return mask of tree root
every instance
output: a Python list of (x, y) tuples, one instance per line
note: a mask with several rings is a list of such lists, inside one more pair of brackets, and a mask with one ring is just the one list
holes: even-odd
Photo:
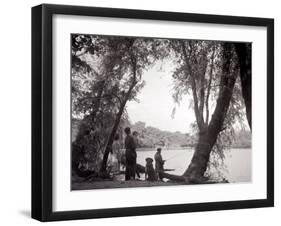
[(164, 178), (169, 179), (171, 181), (177, 182), (185, 184), (206, 184), (223, 183), (230, 183), (226, 180), (222, 181), (215, 181), (210, 179), (206, 177), (201, 177), (193, 178), (195, 177), (190, 177), (183, 175), (182, 176), (170, 174), (163, 172), (159, 175), (161, 175), (163, 179)]

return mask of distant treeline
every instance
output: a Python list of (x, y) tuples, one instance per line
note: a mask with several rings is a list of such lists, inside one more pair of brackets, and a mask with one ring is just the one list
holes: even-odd
[[(180, 147), (184, 148), (185, 147), (195, 147), (197, 140), (197, 136), (188, 133), (164, 131), (154, 127), (148, 126), (143, 122), (137, 122), (134, 124), (127, 122), (127, 126), (131, 127), (132, 131), (138, 131), (139, 148), (155, 148), (156, 146), (160, 146), (171, 149)], [(231, 147), (236, 148), (251, 148), (251, 132), (247, 130), (241, 130), (235, 132), (233, 140)], [(73, 120), (72, 129), (72, 140), (74, 141), (78, 131), (79, 120)], [(120, 137), (124, 137), (122, 133)], [(122, 143), (122, 139), (120, 142)]]
[[(154, 127), (148, 126), (143, 122), (139, 122), (130, 125), (133, 131), (137, 131), (139, 135), (138, 134), (139, 142), (139, 146), (145, 148), (152, 148), (156, 146), (163, 146), (167, 148), (186, 147), (194, 147), (197, 142), (197, 136), (192, 134), (179, 132), (180, 131), (174, 132), (164, 131)], [(235, 132), (231, 146), (231, 147), (236, 148), (251, 148), (251, 132), (246, 130), (241, 130)]]
[(188, 133), (187, 133), (164, 131), (154, 127), (148, 126), (143, 122), (136, 122), (135, 124), (131, 124), (132, 131), (137, 131), (138, 133), (139, 147), (150, 148), (152, 148), (156, 146), (164, 146), (168, 148), (171, 147), (183, 147), (194, 146), (196, 142), (196, 138)]

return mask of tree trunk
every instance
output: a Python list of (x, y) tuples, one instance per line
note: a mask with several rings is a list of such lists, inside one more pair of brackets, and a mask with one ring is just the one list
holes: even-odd
[(246, 108), (246, 113), (249, 126), (251, 129), (251, 114), (252, 110), (251, 95), (252, 92), (251, 87), (251, 72), (251, 44), (240, 43), (236, 43), (235, 46), (236, 52), (239, 60), (240, 72), (241, 88), (242, 86), (242, 93)]
[(207, 126), (209, 123), (209, 100), (211, 88), (213, 77), (214, 61), (215, 49), (215, 45), (213, 48), (213, 52), (211, 58), (211, 63), (209, 75), (209, 81), (208, 81), (206, 97), (205, 104), (206, 114), (205, 125)]
[(110, 152), (112, 152), (112, 146), (114, 139), (116, 133), (122, 116), (124, 110), (127, 102), (130, 96), (132, 91), (136, 84), (136, 83), (137, 82), (133, 81), (129, 89), (124, 98), (123, 102), (122, 102), (115, 120), (115, 122), (112, 129), (106, 145), (105, 151), (103, 157), (102, 163), (100, 171), (103, 172), (107, 171), (106, 170), (108, 157)]
[(223, 72), (220, 83), (220, 89), (215, 110), (213, 114), (210, 122), (208, 126), (199, 132), (199, 136), (198, 143), (195, 148), (195, 151), (190, 164), (184, 174), (185, 177), (188, 177), (191, 182), (199, 179), (203, 177), (208, 165), (209, 160), (211, 151), (215, 143), (218, 136), (222, 129), (224, 120), (227, 113), (232, 95), (233, 89), (236, 79), (237, 75), (230, 72), (230, 65), (232, 53), (231, 50), (231, 44), (228, 43), (224, 44), (223, 57), (224, 60), (223, 65)]
[[(100, 172), (105, 172), (106, 170), (108, 157), (110, 152), (112, 152), (112, 146), (116, 132), (118, 128), (121, 118), (127, 102), (133, 90), (137, 83), (137, 61), (134, 55), (132, 53), (131, 56), (131, 64), (133, 76), (132, 77), (132, 82), (124, 98), (122, 103), (120, 104), (120, 108), (115, 120), (111, 133), (109, 137), (106, 145), (104, 154), (100, 170)], [(130, 44), (130, 49), (132, 45), (134, 41), (133, 40)]]
[[(200, 109), (199, 106), (199, 102), (197, 94), (197, 87), (195, 77), (196, 75), (193, 74), (193, 71), (191, 66), (192, 62), (189, 61), (189, 58), (187, 52), (186, 46), (184, 41), (181, 41), (181, 45), (186, 65), (188, 68), (189, 73), (190, 75), (192, 92), (193, 96), (194, 104), (194, 109), (196, 120), (199, 130), (205, 129), (204, 128), (204, 119), (203, 115), (204, 102), (204, 101), (200, 103), (203, 104), (203, 106), (200, 106)], [(192, 51), (191, 42), (189, 41), (190, 48), (189, 52), (191, 52), (188, 54), (192, 55)], [(204, 91), (201, 86), (200, 92)], [(203, 97), (204, 100), (204, 98), (203, 94), (202, 93), (201, 98)]]

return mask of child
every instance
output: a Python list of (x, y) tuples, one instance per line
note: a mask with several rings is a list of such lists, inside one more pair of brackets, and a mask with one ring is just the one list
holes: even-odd
[(165, 160), (162, 159), (162, 157), (161, 153), (162, 149), (161, 148), (157, 148), (157, 151), (154, 157), (155, 161), (155, 169), (158, 177), (161, 181), (163, 178), (164, 166)]

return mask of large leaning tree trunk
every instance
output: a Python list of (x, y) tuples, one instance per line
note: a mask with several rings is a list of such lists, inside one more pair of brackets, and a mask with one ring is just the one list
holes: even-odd
[(223, 46), (223, 68), (219, 86), (220, 88), (214, 112), (211, 118), (210, 123), (199, 127), (199, 137), (198, 142), (195, 148), (195, 151), (190, 164), (187, 169), (184, 173), (183, 176), (187, 178), (192, 182), (195, 182), (202, 179), (207, 168), (210, 156), (211, 151), (216, 141), (219, 134), (222, 130), (223, 124), (229, 107), (234, 85), (237, 77), (237, 73), (231, 73), (231, 59), (233, 55), (232, 49), (232, 45), (226, 42)]
[(252, 78), (251, 73), (252, 75), (251, 68), (251, 45), (250, 43), (244, 44), (246, 43), (236, 43), (235, 45), (235, 49), (238, 57), (240, 69), (240, 76), (242, 91), (242, 95), (245, 103), (246, 109), (246, 113), (249, 126), (251, 129), (252, 123), (251, 119), (252, 111), (252, 104), (251, 99), (252, 99), (251, 95), (252, 89), (251, 90), (252, 84)]
[(133, 90), (137, 83), (137, 79), (136, 77), (137, 72), (136, 65), (136, 61), (135, 57), (134, 60), (132, 57), (132, 80), (128, 90), (125, 94), (126, 95), (122, 98), (122, 102), (120, 104), (119, 110), (116, 116), (115, 121), (110, 134), (109, 136), (106, 144), (102, 162), (100, 170), (100, 172), (104, 172), (106, 171), (108, 158), (110, 152), (112, 152), (112, 146), (116, 132), (117, 132), (121, 118), (125, 108), (126, 104), (130, 97)]

